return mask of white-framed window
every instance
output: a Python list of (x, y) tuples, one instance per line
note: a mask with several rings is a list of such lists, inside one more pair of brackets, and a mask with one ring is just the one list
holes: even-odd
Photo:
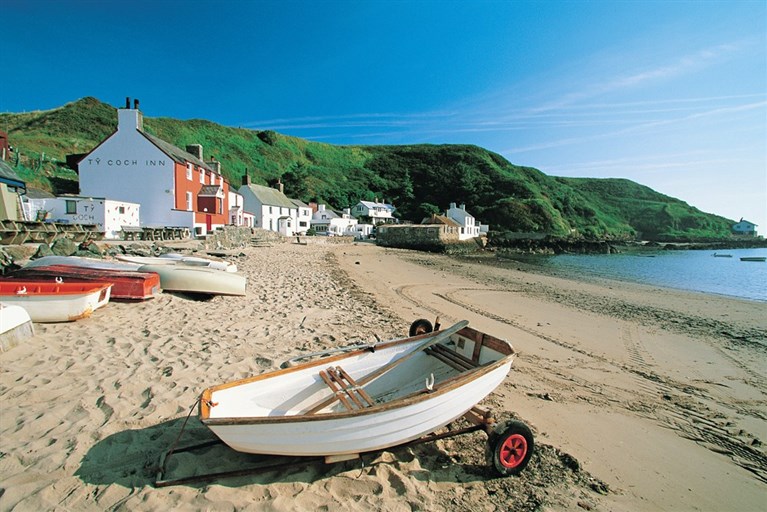
[(65, 202), (66, 214), (76, 214), (77, 212), (77, 202), (74, 200), (66, 200)]
[(205, 173), (204, 169), (200, 169), (200, 183), (203, 184), (205, 183)]
[(186, 193), (186, 210), (188, 211), (192, 211), (193, 209), (193, 197), (192, 192), (188, 191)]
[(187, 163), (186, 166), (186, 179), (190, 181), (192, 180), (192, 165), (191, 163)]

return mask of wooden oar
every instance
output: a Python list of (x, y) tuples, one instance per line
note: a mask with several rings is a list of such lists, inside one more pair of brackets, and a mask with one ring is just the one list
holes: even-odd
[[(427, 338), (424, 342), (411, 352), (385, 365), (356, 381), (358, 386), (362, 386), (374, 380), (415, 355), (434, 345), (443, 341), (455, 333), (467, 326), (469, 322), (466, 319), (448, 328), (441, 331), (433, 337)], [(334, 392), (334, 395), (323, 400), (306, 410), (305, 414), (313, 414), (325, 408), (340, 398)]]

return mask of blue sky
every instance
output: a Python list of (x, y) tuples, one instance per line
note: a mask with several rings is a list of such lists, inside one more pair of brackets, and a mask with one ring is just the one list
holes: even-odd
[(0, 33), (4, 72), (0, 85), (0, 113), (50, 109), (89, 95), (119, 107), (127, 96), (140, 99), (145, 116), (207, 119), (224, 125), (265, 129), (332, 144), (470, 143), (498, 152), (515, 164), (533, 166), (552, 176), (624, 177), (683, 200), (707, 212), (758, 223), (761, 235), (767, 233), (767, 1), (552, 1), (528, 2), (424, 0), (418, 1), (167, 1), (2, 0), (3, 29)]

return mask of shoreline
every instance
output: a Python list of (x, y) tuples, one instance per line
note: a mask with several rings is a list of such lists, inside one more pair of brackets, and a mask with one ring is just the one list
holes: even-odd
[[(244, 249), (232, 258), (249, 281), (245, 297), (217, 297), (205, 303), (166, 293), (144, 303), (111, 303), (84, 320), (66, 324), (36, 324), (36, 337), (0, 355), (0, 396), (6, 405), (0, 419), (1, 510), (20, 509), (135, 510), (180, 509), (344, 510), (507, 510), (563, 510), (756, 509), (763, 501), (767, 472), (764, 443), (767, 438), (767, 385), (762, 370), (766, 354), (736, 336), (761, 336), (767, 331), (761, 310), (751, 303), (637, 286), (610, 286), (457, 262), (445, 256), (382, 248), (369, 244), (282, 244)], [(478, 433), (367, 457), (364, 464), (306, 465), (259, 475), (157, 489), (152, 486), (160, 454), (172, 445), (195, 397), (206, 387), (272, 370), (291, 357), (357, 342), (403, 337), (412, 320), (440, 316), (443, 325), (467, 318), (477, 329), (509, 340), (520, 353), (506, 381), (481, 404), (495, 410), (500, 419), (520, 418), (535, 430), (537, 450), (529, 466), (519, 477), (497, 478), (484, 461), (484, 434)], [(229, 450), (210, 449), (202, 457), (180, 457), (173, 471), (212, 472), (241, 468), (249, 459)], [(181, 444), (210, 440), (213, 434), (192, 417)], [(696, 327), (701, 318), (720, 323)]]

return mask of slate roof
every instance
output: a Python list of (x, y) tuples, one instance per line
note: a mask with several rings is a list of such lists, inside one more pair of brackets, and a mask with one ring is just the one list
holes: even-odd
[(201, 187), (198, 196), (209, 197), (213, 197), (217, 196), (222, 189), (221, 185), (205, 185)]
[(26, 184), (4, 160), (0, 160), (0, 182), (5, 183), (12, 186), (25, 189), (26, 188)]
[(259, 185), (250, 184), (241, 187), (238, 192), (243, 195), (243, 189), (249, 189), (259, 202), (265, 205), (292, 208), (296, 208), (296, 204), (283, 193), (276, 189), (269, 187)]
[(213, 170), (204, 162), (193, 155), (159, 138), (142, 131), (139, 132), (162, 151), (172, 158), (176, 162), (182, 164), (190, 162), (209, 171)]
[(422, 220), (421, 224), (442, 224), (454, 227), (461, 227), (461, 224), (454, 220), (448, 217), (441, 215), (436, 215), (436, 214)]

